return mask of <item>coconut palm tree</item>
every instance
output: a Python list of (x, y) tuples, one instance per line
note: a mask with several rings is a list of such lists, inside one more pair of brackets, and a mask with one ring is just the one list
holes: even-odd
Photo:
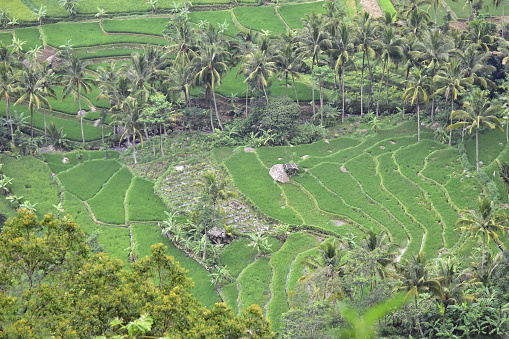
[(82, 143), (85, 144), (85, 139), (83, 123), (85, 112), (82, 108), (82, 98), (92, 107), (92, 102), (82, 94), (84, 92), (88, 94), (92, 91), (92, 87), (95, 83), (94, 79), (91, 76), (92, 72), (86, 68), (87, 64), (81, 60), (77, 55), (71, 55), (70, 59), (66, 62), (65, 71), (62, 77), (62, 81), (64, 86), (63, 93), (64, 98), (71, 94), (78, 100), (78, 115), (80, 119), (80, 124), (82, 139)]
[(503, 105), (497, 104), (491, 104), (487, 96), (486, 92), (478, 88), (474, 88), (470, 93), (470, 97), (464, 104), (465, 110), (456, 110), (451, 112), (450, 119), (453, 120), (458, 120), (457, 122), (452, 124), (447, 127), (448, 129), (467, 128), (470, 134), (475, 128), (476, 144), (476, 168), (479, 172), (479, 147), (478, 143), (479, 137), (479, 130), (483, 125), (491, 129), (497, 128), (503, 131), (503, 129), (499, 120), (496, 115), (501, 111)]
[(508, 226), (504, 225), (505, 222), (509, 220), (509, 215), (504, 209), (497, 209), (494, 202), (485, 197), (478, 197), (478, 210), (461, 210), (459, 219), (458, 219), (455, 224), (460, 230), (465, 231), (476, 237), (481, 238), (483, 251), (485, 251), (487, 243), (492, 239), (495, 243), (500, 251), (504, 251), (502, 245), (499, 239), (499, 232), (503, 232), (509, 230)]
[(136, 138), (138, 136), (142, 145), (143, 145), (143, 139), (141, 131), (142, 131), (143, 125), (140, 118), (142, 113), (143, 107), (136, 98), (130, 96), (117, 107), (121, 110), (112, 116), (112, 123), (123, 126), (124, 130), (123, 134), (121, 136), (121, 141), (127, 139), (130, 144), (132, 151), (134, 165), (137, 165), (136, 148)]
[[(220, 202), (236, 197), (237, 193), (233, 191), (229, 190), (228, 181), (223, 178), (216, 172), (208, 171), (201, 177), (198, 183), (199, 187), (203, 189), (203, 193), (205, 198), (209, 201), (213, 208), (215, 209), (219, 206)], [(207, 237), (207, 229), (204, 230), (205, 238), (203, 249), (203, 261), (206, 257)]]
[[(325, 17), (321, 14), (317, 14), (315, 11), (310, 14), (306, 14), (306, 18), (302, 19), (303, 23), (303, 29), (299, 31), (299, 51), (306, 56), (311, 58), (311, 74), (313, 74), (314, 68), (318, 63), (322, 52), (330, 47), (330, 42), (328, 39), (326, 27), (327, 21)], [(312, 80), (312, 103), (313, 115), (316, 115), (316, 109), (314, 104), (315, 100), (315, 84)]]
[(300, 77), (298, 72), (301, 68), (303, 64), (302, 56), (297, 51), (294, 44), (290, 42), (279, 45), (278, 53), (277, 53), (274, 58), (276, 68), (279, 74), (285, 77), (286, 96), (288, 97), (288, 81), (290, 76), (292, 80), (292, 84), (296, 98), (297, 103), (299, 103), (298, 94), (297, 89), (295, 83), (295, 78)]
[[(444, 95), (445, 99), (445, 104), (446, 106), (449, 99), (451, 103), (450, 111), (454, 111), (454, 102), (457, 101), (459, 94), (465, 90), (465, 84), (471, 83), (470, 78), (464, 78), (464, 72), (459, 61), (457, 59), (453, 58), (440, 69), (433, 79), (436, 87), (435, 95)], [(449, 146), (452, 142), (452, 128), (449, 135)], [(445, 106), (443, 110), (447, 110)]]
[[(425, 66), (429, 71), (429, 76), (434, 77), (438, 69), (449, 60), (450, 53), (452, 50), (453, 45), (451, 40), (439, 29), (434, 29), (424, 33), (420, 42), (416, 46), (416, 50), (411, 53), (413, 58)], [(431, 104), (431, 120), (434, 121), (435, 101), (435, 97), (431, 96), (432, 101)], [(431, 94), (435, 91), (433, 82), (431, 82)]]
[(221, 47), (215, 44), (210, 45), (205, 45), (199, 50), (197, 56), (192, 60), (196, 71), (194, 78), (194, 84), (204, 86), (205, 90), (205, 98), (209, 101), (211, 127), (214, 131), (214, 126), (212, 114), (214, 110), (220, 129), (223, 130), (223, 128), (217, 107), (215, 87), (220, 84), (222, 75), (226, 72), (228, 68), (225, 62), (228, 53)]
[(404, 56), (403, 45), (403, 40), (397, 33), (395, 28), (391, 25), (385, 25), (382, 29), (381, 33), (379, 58), (382, 62), (382, 77), (379, 86), (376, 108), (376, 114), (378, 117), (379, 111), (380, 97), (383, 85), (385, 76), (386, 99), (388, 103), (388, 93), (391, 63), (397, 60), (401, 60)]
[(269, 80), (276, 70), (277, 64), (270, 52), (257, 48), (253, 51), (246, 55), (240, 68), (238, 73), (242, 73), (246, 76), (244, 82), (249, 83), (261, 93), (263, 93), (266, 100), (268, 103), (268, 96), (266, 90), (269, 84), (268, 80)]
[(352, 57), (354, 45), (353, 44), (351, 32), (351, 26), (347, 25), (345, 22), (341, 22), (337, 28), (337, 33), (333, 38), (333, 45), (336, 50), (337, 48), (337, 58), (334, 66), (340, 80), (341, 99), (342, 105), (341, 122), (344, 123), (345, 111), (345, 84), (344, 77), (345, 71), (353, 62)]
[(358, 51), (362, 53), (361, 75), (360, 96), (360, 111), (361, 117), (364, 112), (363, 108), (365, 71), (367, 66), (370, 85), (370, 93), (373, 94), (373, 80), (370, 60), (374, 58), (376, 54), (375, 50), (378, 49), (379, 44), (379, 40), (377, 40), (378, 25), (373, 20), (368, 12), (364, 11), (362, 15), (359, 16), (356, 22), (356, 28), (355, 43)]
[(0, 94), (4, 99), (6, 103), (6, 118), (9, 125), (10, 132), (11, 136), (11, 141), (14, 142), (14, 134), (12, 117), (10, 115), (10, 100), (12, 95), (16, 92), (17, 88), (17, 83), (16, 74), (14, 73), (12, 68), (8, 67), (5, 63), (0, 63)]
[(407, 81), (405, 81), (407, 87), (403, 95), (403, 99), (405, 103), (410, 103), (411, 106), (415, 105), (417, 110), (418, 137), (418, 143), (420, 140), (421, 128), (420, 119), (421, 121), (420, 112), (420, 107), (421, 103), (427, 104), (429, 100), (430, 91), (431, 87), (429, 83), (430, 79), (425, 73), (424, 69), (414, 68), (411, 72)]
[(259, 255), (270, 252), (271, 248), (271, 246), (268, 241), (268, 237), (262, 232), (258, 232), (254, 233), (249, 233), (248, 235), (251, 242), (246, 246), (251, 247), (255, 250), (256, 254), (254, 259), (255, 261)]
[(487, 77), (495, 70), (494, 66), (488, 64), (487, 61), (491, 56), (489, 53), (478, 49), (475, 44), (470, 44), (462, 50), (457, 50), (455, 54), (459, 60), (461, 60), (463, 71), (464, 69), (464, 77), (470, 77), (473, 84), (480, 86), (487, 89), (496, 89), (496, 84)]
[(35, 108), (41, 108), (41, 105), (51, 108), (51, 106), (47, 98), (48, 97), (57, 98), (53, 90), (53, 86), (49, 86), (50, 82), (49, 80), (53, 78), (54, 74), (52, 70), (44, 68), (42, 64), (38, 63), (30, 63), (25, 66), (19, 79), (20, 96), (14, 104), (14, 105), (21, 104), (26, 105), (30, 110), (30, 122), (31, 136), (33, 139), (33, 121)]
[(69, 15), (69, 17), (73, 17), (76, 16), (77, 12), (76, 6), (77, 6), (80, 0), (58, 0), (60, 6), (64, 8), (65, 10)]
[(186, 13), (178, 12), (180, 13), (175, 14), (168, 23), (163, 33), (165, 38), (171, 43), (167, 46), (168, 50), (176, 55), (175, 60), (175, 64), (181, 64), (188, 65), (195, 56), (196, 44), (196, 40), (195, 33)]

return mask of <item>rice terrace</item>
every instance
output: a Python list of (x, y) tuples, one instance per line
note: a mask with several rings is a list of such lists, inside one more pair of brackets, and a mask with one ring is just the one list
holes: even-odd
[(505, 338), (509, 332), (509, 127), (506, 65), (509, 60), (509, 28), (503, 2), (384, 0), (269, 1), (183, 0), (0, 0), (0, 337), (131, 338)]

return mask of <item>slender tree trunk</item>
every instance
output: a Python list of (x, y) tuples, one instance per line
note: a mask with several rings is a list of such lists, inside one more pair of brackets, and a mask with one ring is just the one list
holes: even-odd
[(312, 88), (312, 99), (311, 103), (312, 105), (313, 119), (315, 119), (316, 110), (315, 107), (315, 89), (314, 72), (314, 61), (312, 64), (311, 74)]
[(382, 76), (379, 85), (379, 87), (377, 95), (376, 110), (376, 117), (380, 116), (379, 115), (379, 107), (382, 89), (383, 87), (385, 72), (385, 70), (387, 66), (387, 62), (385, 61), (384, 60), (384, 65), (382, 69)]
[(33, 124), (34, 114), (34, 110), (33, 106), (30, 107), (31, 119), (31, 138), (35, 137), (34, 136), (34, 129), (33, 131), (34, 127)]
[(297, 92), (297, 90), (295, 82), (294, 76), (292, 73), (292, 81), (293, 85), (296, 98), (296, 101), (299, 106), (298, 90)]
[(83, 145), (85, 145), (85, 140), (83, 122), (83, 117), (81, 103), (80, 86), (79, 82), (77, 86), (78, 96), (78, 100), (79, 114), (78, 112), (80, 119), (80, 126), (81, 130), (82, 140)]
[(164, 157), (163, 142), (163, 138), (162, 127), (160, 124), (159, 128), (160, 144), (160, 146), (161, 156)]
[(362, 60), (361, 73), (360, 95), (360, 112), (361, 118), (363, 115), (363, 98), (364, 88), (363, 90), (364, 84), (364, 77), (365, 59), (365, 53), (363, 52)]
[(6, 118), (8, 119), (11, 136), (11, 140), (13, 144), (14, 143), (13, 124), (12, 118), (10, 112), (10, 98), (8, 94), (6, 92), (5, 96), (6, 106)]
[(248, 105), (249, 107), (248, 99), (249, 85), (247, 85), (245, 101), (245, 118), (249, 117), (248, 116)]
[(217, 106), (215, 91), (213, 89), (212, 91), (214, 106), (214, 108), (216, 116), (219, 126), (222, 132), (223, 128), (218, 111)]
[(418, 128), (418, 142), (420, 142), (421, 125), (420, 122), (420, 109), (419, 102), (417, 102), (417, 112)]
[(478, 136), (479, 129), (477, 126), (476, 131), (476, 167), (478, 173), (480, 169), (479, 160), (479, 155)]
[[(449, 134), (449, 143), (448, 143), (450, 147), (452, 144), (452, 129), (450, 129)], [(453, 110), (454, 102), (454, 101), (452, 97), (451, 98), (451, 113), (454, 109)], [(452, 123), (452, 119), (450, 119), (451, 125)]]
[(288, 88), (288, 73), (285, 73), (285, 85), (286, 93), (286, 97), (289, 97)]
[(341, 122), (344, 123), (345, 113), (345, 89), (344, 80), (344, 76), (342, 73), (341, 78), (341, 83), (342, 101), (342, 111)]
[(43, 109), (43, 117), (44, 133), (45, 138), (47, 134), (47, 129), (46, 114), (46, 109)]
[(133, 132), (132, 139), (133, 155), (134, 166), (135, 165), (137, 164), (136, 150), (135, 139), (135, 135)]

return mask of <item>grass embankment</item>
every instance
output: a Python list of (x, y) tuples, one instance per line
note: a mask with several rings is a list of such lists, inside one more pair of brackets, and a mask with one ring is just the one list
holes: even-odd
[[(31, 156), (26, 156), (18, 159), (0, 154), (0, 163), (3, 164), (2, 169), (2, 173), (8, 177), (13, 179), (10, 186), (11, 193), (18, 197), (22, 197), (21, 201), (28, 201), (32, 204), (35, 204), (36, 213), (40, 217), (48, 213), (56, 211), (53, 205), (59, 204), (59, 189), (52, 177), (50, 168), (41, 160)], [(1, 206), (5, 209), (6, 214), (12, 214), (12, 210), (9, 210), (9, 205), (4, 202)], [(5, 199), (2, 195), (0, 199)]]
[(105, 183), (109, 180), (111, 176), (121, 168), (121, 166), (116, 160), (108, 159), (103, 160), (91, 160), (78, 165), (75, 167), (60, 173), (58, 176), (66, 191), (68, 191), (84, 201), (89, 199), (96, 195)]
[(167, 217), (165, 213), (168, 209), (161, 200), (154, 192), (154, 183), (139, 177), (135, 177), (132, 181), (126, 197), (127, 220), (132, 221), (160, 221), (166, 219)]
[(131, 183), (133, 177), (130, 171), (125, 167), (124, 167), (114, 174), (98, 193), (92, 198), (88, 202), (94, 214), (96, 219), (104, 223), (121, 224), (125, 224), (125, 209), (124, 205), (125, 201), (126, 193)]
[(294, 233), (289, 235), (282, 248), (272, 254), (270, 261), (270, 265), (273, 271), (273, 276), (270, 287), (271, 297), (268, 306), (267, 316), (271, 322), (273, 331), (279, 331), (281, 325), (280, 320), (282, 314), (288, 311), (287, 279), (288, 273), (290, 269), (290, 265), (298, 254), (308, 250), (318, 245), (318, 241), (313, 235), (302, 233)]

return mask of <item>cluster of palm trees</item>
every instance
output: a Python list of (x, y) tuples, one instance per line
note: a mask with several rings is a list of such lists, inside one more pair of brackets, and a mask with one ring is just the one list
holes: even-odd
[[(190, 89), (197, 86), (202, 88), (210, 109), (210, 123), (212, 130), (217, 127), (222, 130), (223, 124), (217, 102), (216, 89), (227, 72), (237, 64), (247, 86), (245, 111), (247, 116), (250, 96), (269, 99), (268, 89), (272, 76), (277, 75), (285, 80), (287, 96), (291, 86), (299, 102), (295, 79), (301, 76), (312, 86), (312, 108), (315, 115), (315, 89), (319, 90), (320, 113), (324, 108), (324, 89), (337, 93), (335, 104), (340, 110), (343, 122), (348, 104), (362, 115), (366, 112), (380, 113), (382, 104), (388, 106), (393, 93), (401, 93), (398, 99), (413, 106), (419, 122), (418, 139), (420, 139), (421, 113), (424, 107), (433, 121), (436, 110), (451, 112), (457, 109), (471, 87), (493, 90), (498, 87), (491, 75), (496, 68), (490, 64), (495, 51), (499, 58), (509, 57), (509, 44), (502, 38), (495, 38), (494, 25), (482, 20), (469, 22), (469, 30), (461, 32), (438, 27), (431, 22), (429, 14), (411, 1), (403, 5), (399, 15), (387, 13), (380, 18), (373, 18), (366, 12), (351, 21), (333, 1), (326, 1), (324, 14), (310, 13), (303, 20), (303, 29), (293, 30), (274, 38), (267, 32), (240, 32), (235, 39), (225, 35), (227, 24), (214, 25), (207, 22), (191, 24), (186, 8), (172, 15), (164, 33), (169, 43), (165, 48), (150, 47), (142, 53), (134, 53), (129, 63), (122, 65), (112, 64), (92, 72), (84, 61), (71, 53), (67, 55), (62, 67), (52, 68), (46, 63), (36, 62), (36, 51), (22, 63), (23, 56), (12, 48), (0, 47), (0, 64), (1, 94), (7, 104), (7, 120), (10, 121), (10, 102), (26, 105), (30, 109), (32, 137), (34, 111), (42, 107), (50, 108), (48, 98), (56, 96), (53, 90), (55, 84), (64, 85), (64, 96), (71, 95), (77, 99), (83, 144), (85, 142), (82, 101), (91, 104), (84, 94), (89, 93), (94, 85), (99, 87), (102, 98), (107, 98), (111, 104), (113, 125), (119, 127), (122, 136), (129, 139), (136, 163), (135, 140), (143, 141), (155, 128), (143, 122), (143, 112), (152, 96), (162, 94), (170, 101), (189, 106), (191, 100)], [(465, 114), (452, 115), (451, 127), (472, 126)], [(395, 82), (392, 77), (398, 72), (403, 75)], [(353, 102), (354, 93), (359, 93), (358, 101)]]
[[(336, 240), (323, 242), (319, 247), (320, 256), (307, 258), (303, 263), (313, 270), (299, 280), (303, 283), (297, 290), (297, 294), (304, 293), (314, 302), (326, 300), (332, 302), (348, 300), (349, 304), (357, 305), (357, 309), (363, 309), (368, 305), (379, 302), (391, 294), (401, 291), (408, 306), (406, 311), (392, 316), (388, 323), (397, 324), (400, 331), (423, 337), (440, 337), (433, 323), (425, 323), (423, 311), (432, 314), (423, 301), (428, 300), (441, 310), (436, 316), (438, 324), (444, 329), (448, 315), (448, 309), (456, 305), (473, 305), (485, 292), (492, 297), (496, 292), (496, 279), (507, 274), (502, 266), (507, 264), (507, 253), (502, 246), (501, 235), (507, 234), (508, 228), (505, 223), (509, 220), (509, 214), (503, 209), (498, 208), (493, 201), (480, 196), (477, 210), (466, 210), (461, 212), (456, 224), (459, 230), (479, 241), (480, 247), (468, 258), (452, 253), (444, 253), (434, 260), (429, 260), (423, 252), (403, 258), (386, 232), (369, 232), (357, 243)], [(494, 333), (508, 327), (497, 325), (479, 315), (477, 321), (485, 323), (477, 334)], [(454, 334), (466, 333), (469, 325), (454, 327)], [(295, 302), (302, 302), (302, 295), (291, 301), (294, 307), (299, 306)], [(411, 323), (401, 323), (402, 318), (413, 319)], [(495, 244), (499, 253), (493, 253), (491, 243)], [(500, 305), (508, 302), (500, 299)]]

